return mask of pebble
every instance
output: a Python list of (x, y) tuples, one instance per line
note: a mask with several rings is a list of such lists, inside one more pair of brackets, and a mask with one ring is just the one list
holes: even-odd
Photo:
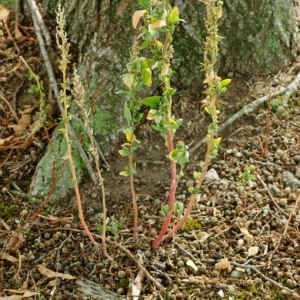
[(286, 207), (287, 203), (287, 199), (283, 198), (282, 197), (279, 201), (279, 205), (282, 207)]
[(51, 238), (51, 234), (48, 232), (47, 231), (44, 235), (45, 240), (46, 239), (50, 239)]
[(189, 188), (194, 186), (194, 181), (192, 180), (188, 180), (186, 183), (186, 187)]
[(295, 177), (291, 172), (286, 171), (282, 173), (282, 180), (285, 187), (291, 187), (292, 189), (296, 189), (300, 187), (300, 180)]
[(240, 278), (245, 274), (242, 272), (237, 270), (233, 270), (231, 273), (231, 277), (234, 278)]
[(242, 153), (238, 151), (235, 153), (235, 157), (240, 158), (242, 157)]
[(284, 155), (284, 151), (280, 149), (278, 149), (275, 154), (275, 156), (280, 157), (282, 157)]
[(209, 183), (213, 181), (219, 181), (220, 179), (218, 174), (215, 169), (211, 168), (213, 169), (208, 170), (207, 174), (205, 176), (204, 181), (205, 183)]
[(182, 260), (178, 260), (177, 262), (177, 266), (180, 267), (184, 267), (185, 265), (185, 264)]
[(122, 270), (118, 271), (118, 277), (121, 278), (125, 278), (126, 276), (126, 272)]
[(67, 247), (63, 247), (62, 249), (62, 253), (67, 254), (69, 251)]
[(281, 193), (281, 191), (276, 185), (272, 184), (268, 184), (268, 187), (269, 189), (272, 194), (273, 195), (277, 195)]

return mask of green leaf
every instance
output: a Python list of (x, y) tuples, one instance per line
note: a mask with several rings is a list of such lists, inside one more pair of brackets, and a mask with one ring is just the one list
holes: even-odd
[(124, 116), (127, 121), (131, 121), (132, 119), (131, 111), (130, 111), (129, 107), (125, 105), (124, 108)]
[(154, 62), (154, 60), (152, 59), (142, 59), (141, 62), (141, 67), (142, 69), (151, 68), (153, 66)]
[(139, 4), (143, 7), (146, 8), (150, 8), (150, 1), (148, 0), (138, 0)]
[(231, 79), (225, 79), (220, 82), (220, 83), (222, 87), (224, 87), (228, 85), (229, 83), (230, 85)]
[(187, 146), (183, 145), (183, 147), (177, 145), (176, 149), (170, 152), (169, 157), (172, 160), (176, 163), (178, 163), (183, 166), (184, 165), (189, 161), (189, 154), (187, 150)]
[(127, 73), (128, 74), (124, 74), (122, 77), (123, 83), (127, 86), (129, 90), (131, 90), (134, 82), (134, 78), (135, 79), (133, 74)]
[(120, 155), (124, 157), (128, 157), (130, 154), (130, 149), (129, 149), (125, 147), (124, 147), (118, 151)]
[(147, 69), (143, 69), (142, 72), (142, 81), (146, 86), (150, 87), (152, 84), (152, 73), (150, 69), (151, 68), (145, 68)]
[(170, 13), (168, 20), (169, 24), (172, 24), (170, 25), (177, 23), (179, 20), (179, 11), (177, 6), (174, 6), (174, 7)]
[(151, 108), (157, 108), (159, 106), (161, 98), (160, 96), (150, 96), (152, 97), (148, 97), (142, 100), (142, 103), (147, 106)]
[(149, 41), (145, 41), (141, 44), (140, 49), (142, 50), (148, 47), (149, 43)]
[(143, 113), (141, 113), (137, 114), (137, 115), (134, 119), (135, 122), (140, 122), (142, 119), (144, 115)]

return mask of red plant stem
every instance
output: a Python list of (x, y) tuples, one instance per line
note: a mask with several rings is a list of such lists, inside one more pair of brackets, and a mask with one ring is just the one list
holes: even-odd
[[(177, 230), (181, 228), (181, 227), (185, 222), (189, 216), (195, 201), (197, 195), (193, 194), (192, 196), (191, 194), (190, 200), (183, 216), (180, 220), (167, 234), (163, 236), (160, 242), (164, 241), (164, 240), (173, 236)], [(205, 160), (202, 172), (200, 177), (197, 182), (196, 187), (196, 188), (200, 188), (200, 186), (201, 186), (208, 169), (211, 159), (210, 155), (213, 145), (213, 137), (215, 136), (209, 136)]]
[(136, 196), (134, 186), (134, 177), (132, 173), (133, 171), (133, 154), (132, 151), (129, 157), (130, 175), (130, 186), (132, 198), (133, 207), (134, 219), (134, 231), (133, 235), (135, 239), (136, 238), (138, 234), (137, 228), (138, 224), (138, 210)]
[[(152, 248), (156, 249), (160, 244), (163, 240), (163, 238), (170, 224), (171, 218), (172, 217), (175, 203), (175, 199), (177, 183), (176, 165), (174, 161), (170, 159), (171, 180), (170, 185), (169, 206), (169, 211), (165, 219), (162, 227), (158, 236), (154, 242), (152, 246)], [(169, 131), (167, 134), (167, 145), (169, 153), (174, 149), (172, 132)]]
[(85, 232), (89, 238), (91, 242), (95, 245), (99, 245), (98, 244), (95, 240), (93, 236), (89, 230), (85, 222), (83, 212), (80, 195), (79, 188), (77, 183), (75, 183), (74, 188), (76, 196), (76, 200), (77, 204), (79, 218)]
[[(89, 230), (86, 224), (83, 213), (81, 198), (79, 189), (77, 181), (76, 172), (72, 155), (72, 152), (70, 143), (66, 138), (67, 148), (67, 152), (69, 156), (70, 166), (71, 171), (73, 180), (74, 180), (74, 189), (76, 196), (76, 200), (78, 211), (79, 218), (85, 232), (89, 238), (91, 242), (95, 245), (99, 244), (95, 241), (95, 240), (93, 236)], [(68, 133), (67, 131), (66, 136)]]

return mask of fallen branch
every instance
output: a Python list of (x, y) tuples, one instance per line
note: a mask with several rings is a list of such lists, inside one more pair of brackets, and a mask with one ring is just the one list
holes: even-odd
[(258, 270), (258, 269), (251, 265), (240, 264), (235, 262), (231, 262), (232, 265), (238, 267), (245, 269), (249, 269), (253, 271), (258, 274), (264, 279), (267, 281), (271, 282), (274, 285), (280, 288), (280, 289), (284, 289), (291, 293), (292, 295), (294, 292), (294, 291), (285, 286), (284, 286), (272, 279), (268, 277)]
[[(259, 107), (259, 106), (272, 98), (279, 96), (284, 94), (284, 100), (283, 105), (286, 106), (287, 104), (287, 100), (291, 94), (295, 92), (300, 84), (300, 72), (299, 72), (292, 82), (286, 87), (282, 87), (278, 90), (272, 93), (257, 99), (254, 101), (248, 104), (241, 109), (236, 113), (230, 117), (223, 123), (219, 126), (218, 132), (221, 132), (226, 128), (233, 123), (238, 119), (245, 115), (249, 115), (250, 114)], [(204, 138), (201, 140), (193, 146), (192, 146), (190, 150), (189, 149), (190, 154), (194, 153), (197, 150), (206, 142), (206, 138)]]
[(36, 20), (36, 21), (41, 29), (44, 36), (45, 37), (46, 45), (49, 46), (51, 45), (51, 36), (49, 32), (49, 31), (45, 25), (45, 24), (37, 6), (34, 0), (27, 0), (27, 1), (34, 16)]

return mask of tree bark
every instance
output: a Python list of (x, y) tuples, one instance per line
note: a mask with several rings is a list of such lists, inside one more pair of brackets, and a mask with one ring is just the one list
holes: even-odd
[[(62, 4), (65, 8), (66, 28), (70, 41), (76, 46), (78, 64), (77, 66), (86, 90), (86, 104), (91, 110), (91, 122), (95, 135), (102, 147), (107, 149), (107, 145), (115, 143), (117, 139), (117, 131), (123, 121), (123, 98), (115, 92), (122, 90), (123, 86), (120, 76), (125, 72), (125, 68), (134, 36), (137, 32), (133, 30), (131, 23), (131, 16), (136, 9), (141, 9), (137, 6), (138, 1), (120, 0), (103, 1), (97, 0), (61, 0)], [(256, 75), (268, 73), (275, 71), (290, 63), (299, 54), (299, 36), (297, 24), (297, 13), (300, 8), (299, 0), (236, 0), (232, 1), (224, 1), (224, 14), (219, 29), (223, 37), (220, 47), (219, 73), (232, 74)], [(174, 47), (175, 51), (172, 67), (176, 72), (173, 78), (174, 86), (178, 89), (198, 89), (201, 85), (201, 63), (203, 55), (203, 47), (206, 33), (204, 24), (205, 8), (203, 4), (197, 0), (177, 0), (173, 3), (178, 5), (182, 19), (187, 22), (179, 25), (174, 38)], [(61, 135), (56, 130), (53, 140), (53, 151), (49, 148), (38, 166), (31, 187), (31, 191), (34, 196), (46, 196), (53, 181), (53, 161), (52, 157), (54, 152), (57, 169), (55, 173), (56, 187), (53, 199), (63, 196), (72, 184), (66, 180), (69, 170), (67, 164), (63, 159), (65, 152), (65, 146)], [(50, 15), (55, 19), (55, 11), (58, 0), (43, 0), (42, 2)], [(83, 174), (83, 167), (79, 160), (78, 165), (79, 173)], [(155, 85), (152, 90), (156, 89)]]

